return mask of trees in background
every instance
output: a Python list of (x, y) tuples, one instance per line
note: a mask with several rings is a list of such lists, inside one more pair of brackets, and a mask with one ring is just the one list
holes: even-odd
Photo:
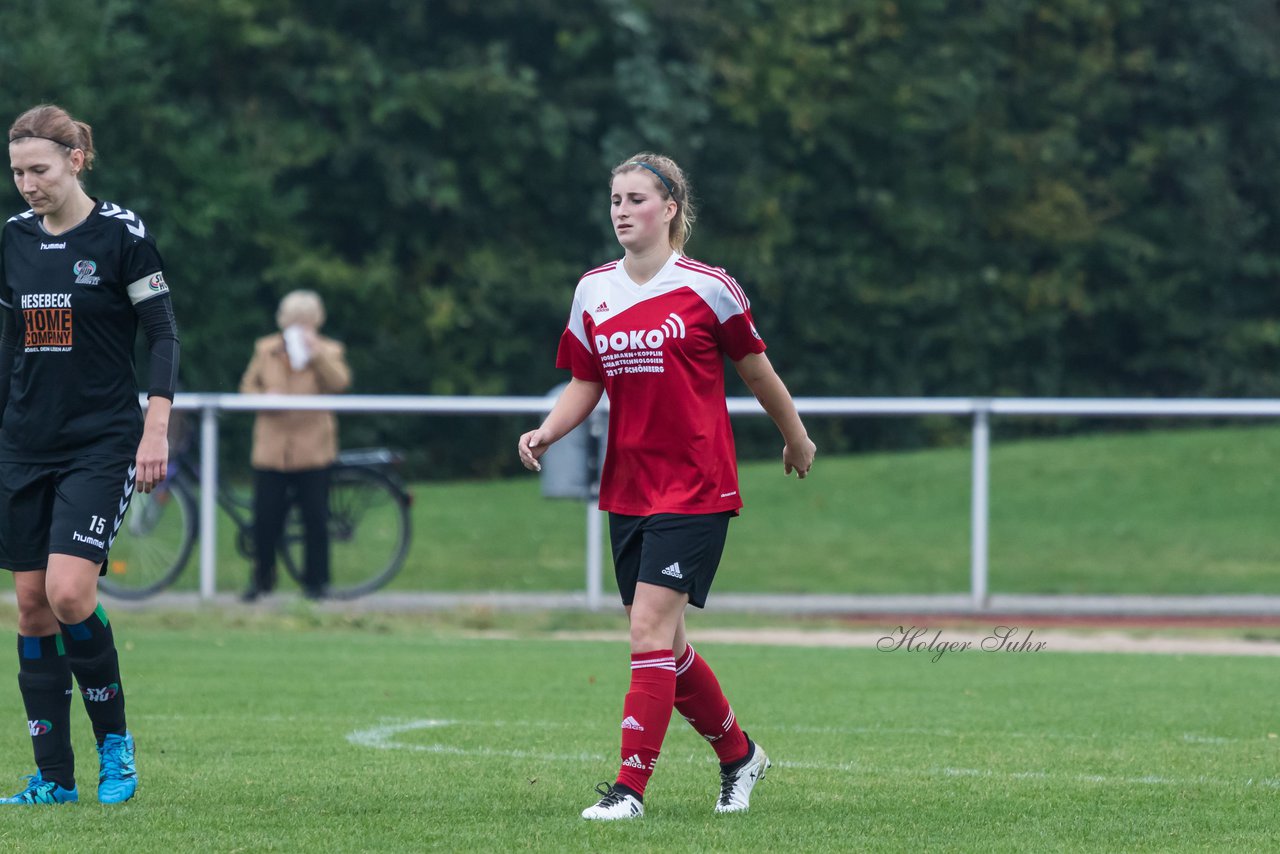
[[(94, 124), (102, 161), (89, 190), (135, 207), (160, 237), (182, 327), (186, 389), (232, 390), (255, 337), (269, 330), (277, 297), (295, 286), (319, 289), (330, 307), (329, 332), (348, 343), (359, 391), (373, 393), (538, 394), (562, 379), (551, 363), (577, 273), (618, 254), (607, 224), (608, 167), (641, 148), (670, 152), (690, 170), (703, 211), (689, 253), (733, 271), (756, 301), (760, 326), (794, 392), (815, 395), (1272, 395), (1280, 393), (1280, 216), (1280, 32), (1273, 3), (1112, 0), (965, 2), (958, 0), (712, 0), (696, 4), (662, 0), (114, 0), (92, 13), (64, 1), (0, 7), (0, 113), (10, 116), (38, 101), (57, 101)], [(508, 466), (509, 422), (456, 423), (415, 421), (379, 425), (456, 473)], [(829, 444), (891, 441), (866, 424), (833, 425)]]

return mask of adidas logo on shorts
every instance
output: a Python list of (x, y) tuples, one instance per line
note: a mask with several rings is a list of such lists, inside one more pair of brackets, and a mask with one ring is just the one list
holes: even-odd
[(661, 570), (661, 574), (669, 576), (674, 578), (681, 579), (684, 577), (680, 569), (679, 563), (677, 562)]
[(632, 716), (628, 716), (621, 722), (621, 728), (639, 731), (644, 731), (644, 727)]

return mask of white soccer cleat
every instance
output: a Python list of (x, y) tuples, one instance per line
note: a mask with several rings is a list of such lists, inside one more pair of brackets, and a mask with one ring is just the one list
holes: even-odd
[(584, 810), (581, 814), (583, 819), (594, 820), (615, 820), (639, 818), (643, 816), (643, 803), (634, 796), (619, 790), (606, 783), (601, 783), (595, 789), (602, 796), (598, 803)]
[(766, 753), (752, 741), (752, 752), (748, 759), (733, 772), (721, 772), (721, 792), (715, 808), (715, 813), (734, 813), (748, 810), (752, 791), (757, 782), (763, 779), (771, 765)]

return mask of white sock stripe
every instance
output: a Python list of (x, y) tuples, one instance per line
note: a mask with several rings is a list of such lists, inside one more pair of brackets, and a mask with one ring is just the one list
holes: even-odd
[(721, 728), (726, 732), (730, 730), (734, 722), (735, 718), (732, 708), (730, 708), (728, 715)]
[(694, 660), (696, 654), (692, 645), (687, 645), (686, 652), (681, 661), (677, 666), (676, 671), (678, 676), (687, 671), (691, 666)]
[(632, 670), (654, 668), (675, 671), (675, 664), (672, 658), (636, 662), (632, 662), (631, 667)]

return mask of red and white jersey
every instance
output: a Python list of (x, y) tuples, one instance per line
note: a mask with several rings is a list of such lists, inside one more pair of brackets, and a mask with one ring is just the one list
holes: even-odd
[(742, 505), (738, 485), (734, 442), (725, 400), (724, 355), (735, 361), (766, 349), (754, 326), (748, 301), (740, 286), (724, 271), (674, 253), (660, 271), (644, 285), (636, 285), (618, 260), (585, 273), (578, 283), (567, 327), (560, 340), (556, 366), (570, 369), (576, 379), (603, 383), (610, 405), (607, 452), (602, 474), (600, 509), (627, 515), (667, 513), (703, 514), (738, 510)]

